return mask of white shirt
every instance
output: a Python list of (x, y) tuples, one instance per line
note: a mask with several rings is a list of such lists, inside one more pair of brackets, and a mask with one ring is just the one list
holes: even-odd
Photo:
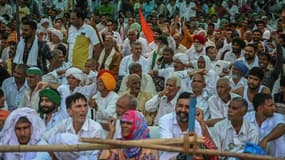
[(232, 122), (227, 119), (225, 119), (221, 121), (217, 123), (216, 123), (214, 127), (210, 128), (210, 132), (211, 136), (215, 143), (218, 149), (219, 150), (223, 151), (227, 151), (241, 153), (243, 152), (246, 142), (252, 142), (256, 144), (258, 143), (258, 140), (259, 136), (257, 127), (256, 127), (248, 121), (244, 120), (240, 130), (239, 133), (236, 132), (231, 123)]
[(189, 48), (189, 49), (185, 51), (185, 54), (189, 55), (188, 56), (188, 60), (193, 61), (193, 62), (197, 61), (200, 56), (205, 55), (206, 55), (205, 48), (204, 46), (203, 49), (200, 53), (198, 53), (193, 45)]
[(97, 110), (95, 114), (95, 120), (100, 123), (108, 123), (108, 119), (111, 117), (115, 117), (116, 105), (117, 99), (118, 101), (119, 96), (116, 92), (112, 91), (110, 91), (106, 97), (102, 97), (101, 93), (99, 92), (98, 92), (91, 98), (95, 99), (95, 100), (97, 104)]
[[(214, 95), (210, 97), (208, 102), (210, 111), (210, 115), (211, 119), (222, 118), (227, 118), (228, 116), (228, 107), (231, 100), (229, 100), (226, 104), (218, 95)], [(236, 97), (240, 97), (239, 95), (232, 93), (230, 93), (230, 98), (232, 99)]]
[(231, 90), (234, 90), (243, 86), (247, 85), (247, 79), (243, 77), (241, 77), (241, 78), (237, 84), (235, 84), (233, 80), (230, 76), (226, 76), (229, 80), (230, 82)]
[(207, 93), (204, 89), (201, 94), (202, 95), (197, 96), (196, 98), (197, 104), (196, 102), (196, 107), (201, 108), (199, 109), (203, 110), (204, 116), (204, 120), (206, 120), (210, 119), (210, 112), (208, 104), (208, 98), (209, 98)]
[[(279, 113), (273, 113), (275, 114), (271, 117), (265, 119), (262, 123), (260, 127), (256, 121), (255, 112), (249, 112), (245, 118), (250, 122), (256, 126), (259, 130), (260, 137), (259, 140), (261, 140), (266, 136), (279, 124), (285, 124), (284, 115), (283, 115)], [(285, 155), (285, 139), (284, 135), (276, 139), (269, 142), (266, 148), (267, 153), (272, 156), (277, 157), (284, 157)]]
[[(63, 121), (52, 128), (44, 134), (42, 140), (41, 139), (41, 144), (49, 144), (50, 138), (54, 135), (58, 133), (70, 133), (76, 135), (80, 138), (104, 138), (103, 130), (101, 125), (98, 123), (90, 119), (86, 119), (83, 125), (79, 131), (78, 133), (75, 133), (73, 126), (72, 118), (68, 118), (64, 120)], [(92, 159), (96, 160), (97, 158), (97, 156), (98, 150), (94, 150), (90, 151), (84, 151), (80, 152), (80, 155), (81, 159), (82, 157), (86, 159)], [(44, 152), (39, 152), (37, 155), (37, 156), (36, 160), (49, 160), (51, 159), (48, 153)]]
[[(160, 134), (160, 138), (176, 138), (183, 137), (185, 132), (183, 132), (178, 124), (176, 117), (176, 113), (174, 112), (167, 114), (160, 118), (159, 122)], [(176, 152), (162, 152), (162, 153), (160, 156), (160, 160), (168, 160), (173, 157), (179, 154)], [(196, 119), (195, 122), (195, 132), (197, 135), (198, 136), (202, 136), (202, 132), (201, 127), (198, 121)]]
[[(127, 38), (123, 41), (122, 48), (122, 56), (126, 56), (131, 54), (131, 46), (129, 38)], [(151, 51), (145, 38), (139, 37), (136, 41), (136, 42), (140, 42), (142, 47), (142, 55), (146, 57), (146, 54)]]
[(10, 78), (4, 80), (2, 84), (2, 88), (4, 93), (5, 99), (6, 99), (9, 111), (15, 110), (19, 105), (25, 92), (28, 88), (27, 82), (25, 81), (23, 86), (18, 90), (14, 77), (10, 77)]
[(60, 85), (57, 89), (57, 90), (60, 94), (61, 98), (61, 102), (60, 109), (61, 109), (63, 114), (64, 114), (66, 118), (69, 117), (69, 116), (66, 109), (66, 104), (65, 102), (66, 98), (72, 94), (77, 92), (82, 94), (88, 99), (97, 92), (96, 85), (95, 83), (91, 83), (93, 84), (81, 87), (80, 86), (76, 87), (73, 91), (71, 91), (69, 85), (64, 85), (66, 84)]
[[(233, 63), (239, 58), (231, 51), (233, 50), (226, 52), (224, 56), (224, 60), (229, 62)], [(242, 50), (240, 54), (240, 57), (244, 57), (244, 50)]]
[(93, 46), (99, 43), (99, 40), (97, 36), (96, 32), (91, 26), (87, 24), (83, 24), (79, 30), (73, 26), (70, 27), (68, 31), (68, 38), (67, 43), (68, 41), (69, 47), (68, 62), (71, 63), (72, 61), (73, 49), (76, 41), (76, 37), (81, 34), (84, 34), (90, 41), (89, 50), (89, 54), (88, 58), (91, 58), (93, 55)]
[(149, 69), (149, 63), (147, 59), (145, 57), (141, 56), (140, 57), (138, 61), (134, 61), (133, 59), (133, 55), (132, 54), (124, 57), (123, 58), (120, 64), (119, 70), (119, 74), (120, 76), (124, 76), (129, 74), (129, 68), (128, 68), (131, 63), (137, 63), (141, 64), (143, 74), (144, 73), (148, 73)]
[(163, 116), (167, 114), (175, 111), (176, 101), (177, 103), (177, 98), (180, 92), (177, 92), (175, 97), (169, 102), (167, 102), (167, 97), (165, 96), (160, 97), (157, 95), (152, 98), (145, 103), (145, 108), (147, 112), (156, 112), (157, 110), (157, 114), (154, 121), (154, 125), (158, 125), (159, 119)]

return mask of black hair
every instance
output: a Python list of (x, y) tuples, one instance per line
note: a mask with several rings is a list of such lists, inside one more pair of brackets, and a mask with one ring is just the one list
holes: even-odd
[(208, 50), (216, 47), (209, 45), (211, 46), (207, 46), (205, 50), (206, 52), (207, 54), (208, 52)]
[(37, 23), (35, 21), (31, 20), (27, 20), (26, 22), (23, 22), (23, 25), (29, 25), (30, 26), (32, 30), (37, 30)]
[(189, 92), (183, 92), (178, 96), (177, 100), (177, 104), (179, 100), (182, 99), (189, 99), (192, 94)]
[(67, 97), (65, 103), (66, 101), (66, 107), (67, 109), (71, 108), (72, 104), (73, 103), (80, 99), (86, 101), (87, 103), (87, 99), (83, 94), (76, 92), (78, 93), (75, 93)]
[(249, 72), (248, 76), (250, 76), (250, 75), (258, 77), (260, 80), (263, 80), (264, 74), (263, 70), (261, 68), (257, 67), (253, 67)]
[(63, 55), (66, 56), (67, 49), (66, 48), (63, 44), (58, 44), (56, 48), (62, 51)]
[(72, 10), (72, 13), (75, 13), (77, 17), (82, 19), (83, 21), (86, 17), (86, 15), (85, 11), (82, 10), (78, 8), (76, 8)]
[(263, 105), (265, 102), (265, 100), (272, 99), (272, 96), (269, 94), (263, 93), (259, 93), (255, 95), (252, 102), (254, 107), (255, 111), (257, 111), (258, 106)]

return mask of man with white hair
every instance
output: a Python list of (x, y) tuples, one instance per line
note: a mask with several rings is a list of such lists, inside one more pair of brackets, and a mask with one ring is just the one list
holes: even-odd
[(154, 125), (158, 125), (159, 119), (166, 114), (173, 112), (174, 112), (175, 108), (176, 100), (180, 92), (181, 85), (181, 81), (179, 77), (175, 76), (170, 76), (166, 81), (165, 88), (160, 92), (152, 98), (145, 103), (145, 110), (148, 112), (157, 112), (157, 114), (154, 121)]
[[(45, 131), (45, 127), (44, 123), (40, 118), (37, 113), (34, 109), (24, 107), (13, 111), (8, 117), (5, 122), (4, 126), (1, 133), (0, 134), (0, 140), (2, 145), (33, 145), (38, 144), (42, 135)], [(0, 155), (0, 159), (9, 160), (29, 160), (33, 159), (36, 155), (36, 152), (7, 152), (3, 153), (3, 151)]]

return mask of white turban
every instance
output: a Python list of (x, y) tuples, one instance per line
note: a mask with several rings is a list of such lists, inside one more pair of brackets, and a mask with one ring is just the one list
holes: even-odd
[(69, 68), (66, 72), (65, 74), (66, 76), (67, 77), (71, 75), (77, 79), (80, 80), (81, 83), (84, 79), (84, 75), (82, 71), (83, 70), (78, 69), (80, 68), (71, 67), (73, 68)]
[(61, 42), (63, 40), (63, 36), (62, 32), (57, 29), (53, 28), (49, 28), (48, 31), (57, 36), (60, 40)]
[[(52, 135), (48, 141), (49, 144), (58, 144), (71, 145), (75, 145), (80, 143), (79, 138), (77, 135), (70, 133), (58, 133), (53, 135)], [(80, 152), (55, 152), (56, 157), (60, 160), (65, 160), (69, 159), (74, 160), (81, 160), (85, 159), (85, 157), (80, 155)]]
[(2, 144), (11, 145), (18, 145), (19, 143), (15, 133), (15, 126), (19, 118), (24, 117), (25, 117), (30, 121), (32, 126), (31, 129), (31, 135), (30, 139), (29, 144), (37, 144), (42, 137), (43, 132), (44, 134), (45, 129), (45, 125), (42, 119), (39, 117), (37, 112), (33, 109), (24, 107), (25, 108), (20, 108), (15, 110), (10, 114), (6, 120), (1, 133), (0, 136), (1, 142)]
[(42, 24), (46, 23), (50, 24), (50, 20), (48, 18), (44, 18), (40, 20), (40, 24), (42, 25)]
[(185, 65), (187, 65), (189, 63), (188, 58), (188, 56), (184, 53), (178, 53), (173, 56), (173, 60), (178, 60)]

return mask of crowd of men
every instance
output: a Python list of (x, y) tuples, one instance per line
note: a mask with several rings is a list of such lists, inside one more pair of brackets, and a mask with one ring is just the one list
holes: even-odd
[[(181, 137), (188, 131), (189, 97), (197, 99), (196, 110), (195, 131), (197, 135), (206, 137), (209, 142), (208, 148), (240, 153), (246, 152), (277, 157), (285, 157), (285, 23), (284, 1), (280, 0), (263, 1), (259, 0), (220, 0), (216, 1), (206, 0), (117, 0), (20, 0), (18, 5), (12, 0), (0, 0), (0, 144), (10, 145), (27, 144), (78, 144), (81, 137), (94, 138), (108, 138), (112, 130), (111, 138), (122, 139), (120, 116), (130, 110), (137, 110), (142, 114), (148, 126), (157, 132), (153, 137), (168, 138)], [(53, 152), (0, 153), (0, 159), (95, 159), (100, 155), (98, 150), (81, 152)], [(173, 152), (160, 152), (160, 160), (181, 159), (182, 154)], [(151, 30), (147, 32), (140, 13), (141, 12)], [(110, 125), (110, 121), (116, 122), (114, 129)], [(235, 159), (231, 157), (218, 157), (222, 159)]]

